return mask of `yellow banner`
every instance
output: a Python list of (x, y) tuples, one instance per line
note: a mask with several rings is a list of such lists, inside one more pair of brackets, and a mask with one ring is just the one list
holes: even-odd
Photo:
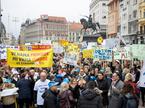
[(53, 51), (52, 49), (46, 50), (29, 51), (21, 51), (10, 49), (8, 49), (7, 52), (7, 62), (10, 67), (52, 67), (53, 63)]
[(93, 58), (93, 56), (94, 50), (92, 49), (85, 49), (87, 50), (83, 50), (83, 58)]

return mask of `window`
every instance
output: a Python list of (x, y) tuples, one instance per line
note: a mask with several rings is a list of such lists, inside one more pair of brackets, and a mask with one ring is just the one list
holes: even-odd
[(131, 15), (129, 15), (129, 20), (131, 20)]
[(93, 13), (93, 21), (95, 21), (95, 13)]
[(103, 19), (106, 19), (106, 16), (103, 16)]
[(144, 35), (145, 33), (145, 24), (144, 26)]
[(137, 0), (134, 0), (133, 3), (135, 6), (137, 4)]
[(144, 39), (141, 35), (140, 40), (141, 38), (141, 44), (144, 44)]
[(136, 18), (137, 14), (137, 10), (133, 11), (133, 17)]
[(102, 6), (106, 6), (106, 3), (102, 3)]
[(142, 26), (140, 26), (140, 32), (142, 35), (143, 30)]
[(145, 17), (145, 11), (144, 13), (144, 19)]

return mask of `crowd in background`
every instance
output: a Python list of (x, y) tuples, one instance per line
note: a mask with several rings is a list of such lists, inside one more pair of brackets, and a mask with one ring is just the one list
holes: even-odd
[(145, 100), (144, 101), (145, 91), (145, 87), (139, 87), (139, 81), (141, 69), (141, 65), (137, 62), (132, 65), (131, 63), (126, 63), (122, 66), (121, 61), (117, 60), (113, 62), (107, 62), (97, 61), (95, 62), (91, 59), (83, 59), (81, 58), (78, 62), (78, 66), (74, 66), (62, 63), (63, 55), (61, 54), (56, 54), (54, 57), (54, 63), (53, 67), (49, 68), (11, 68), (5, 64), (1, 62), (0, 71), (0, 91), (16, 87), (19, 89), (17, 95), (13, 95), (4, 97), (1, 97), (0, 102), (0, 108), (35, 108), (33, 107), (42, 108), (138, 108), (139, 104), (139, 100), (141, 99), (142, 106), (144, 106)]

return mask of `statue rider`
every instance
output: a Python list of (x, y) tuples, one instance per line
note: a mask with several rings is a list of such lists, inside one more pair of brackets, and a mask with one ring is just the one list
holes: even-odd
[(90, 15), (88, 16), (90, 17), (86, 16), (88, 19), (88, 26), (91, 27), (93, 22), (92, 21), (92, 15)]

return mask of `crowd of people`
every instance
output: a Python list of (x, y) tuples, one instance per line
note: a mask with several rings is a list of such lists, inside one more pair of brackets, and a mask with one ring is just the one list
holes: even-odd
[(91, 59), (82, 59), (78, 62), (78, 66), (74, 66), (62, 63), (63, 55), (54, 55), (54, 63), (53, 67), (49, 68), (11, 68), (5, 64), (1, 63), (0, 70), (0, 88), (1, 92), (6, 89), (14, 88), (18, 88), (18, 94), (11, 95), (9, 96), (5, 96), (0, 98), (0, 108), (35, 108), (33, 107), (40, 108), (138, 108), (140, 98), (142, 101), (142, 105), (143, 107), (145, 102), (144, 98), (145, 92), (145, 87), (139, 87), (140, 69), (141, 67), (139, 63), (135, 63), (132, 67), (130, 63), (125, 63), (123, 67), (118, 59), (114, 63), (110, 62), (104, 62), (100, 61), (95, 62)]

